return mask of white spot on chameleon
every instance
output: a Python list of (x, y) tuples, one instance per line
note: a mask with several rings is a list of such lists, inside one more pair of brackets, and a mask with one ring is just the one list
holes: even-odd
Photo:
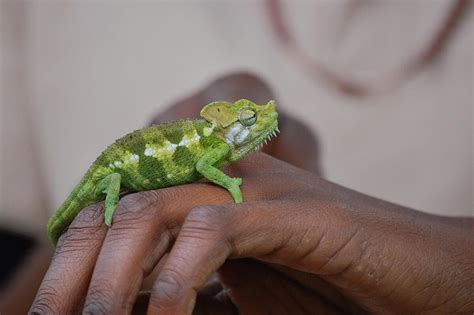
[(173, 143), (169, 143), (167, 147), (167, 150), (173, 152), (174, 152), (178, 145)]
[(158, 145), (154, 144), (146, 144), (146, 149), (144, 153), (147, 156), (151, 156), (160, 160), (166, 159), (170, 157), (174, 152), (178, 146), (177, 144), (172, 143), (167, 140), (165, 140), (162, 144)]
[(236, 142), (240, 144), (241, 143), (244, 141), (250, 132), (249, 129), (245, 128), (238, 134), (237, 134), (235, 138), (234, 138)]
[(114, 161), (114, 163), (113, 163), (115, 167), (119, 168), (122, 164), (122, 162), (120, 161)]
[(156, 150), (152, 148), (148, 148), (144, 151), (144, 155), (147, 156), (152, 156), (156, 154)]
[(228, 132), (226, 136), (227, 140), (228, 143), (233, 144), (239, 144), (243, 142), (246, 138), (250, 132), (249, 129), (239, 124), (238, 124), (234, 126), (228, 131)]
[(188, 146), (191, 142), (191, 140), (187, 138), (184, 138), (183, 136), (183, 138), (178, 145), (181, 146)]
[(186, 147), (190, 145), (199, 141), (200, 137), (196, 132), (195, 130), (192, 136), (186, 135), (184, 135), (182, 139), (178, 145), (179, 146), (186, 146)]
[(167, 178), (172, 178), (173, 176), (173, 175), (169, 173), (168, 175), (167, 173)]
[(236, 135), (241, 131), (242, 127), (242, 125), (235, 125), (229, 130), (226, 136), (226, 137), (229, 141), (233, 141)]
[(139, 161), (139, 155), (135, 154), (132, 154), (129, 159), (134, 162)]
[(111, 162), (109, 165), (110, 170), (111, 169), (115, 168), (115, 167)]

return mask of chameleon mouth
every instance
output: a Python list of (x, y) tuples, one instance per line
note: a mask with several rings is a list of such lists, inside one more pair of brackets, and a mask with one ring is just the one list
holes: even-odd
[(276, 137), (279, 132), (278, 123), (275, 119), (275, 121), (268, 130), (244, 145), (244, 146), (238, 148), (236, 153), (231, 160), (238, 161), (247, 154), (254, 152), (260, 149), (272, 139), (270, 138)]
[(260, 149), (266, 144), (274, 137), (276, 137), (279, 132), (280, 132), (278, 128), (278, 124), (279, 123), (275, 122), (268, 132), (265, 133), (260, 136), (253, 141), (257, 144), (253, 149), (252, 152), (256, 151)]

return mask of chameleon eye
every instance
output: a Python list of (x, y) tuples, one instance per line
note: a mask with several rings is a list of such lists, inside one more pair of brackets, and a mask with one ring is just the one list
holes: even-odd
[(250, 126), (256, 123), (256, 114), (253, 110), (247, 109), (245, 109), (240, 112), (239, 119), (240, 123), (246, 126)]

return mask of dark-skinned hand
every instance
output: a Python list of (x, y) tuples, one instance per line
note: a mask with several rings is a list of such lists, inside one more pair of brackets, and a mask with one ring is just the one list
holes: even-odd
[(246, 203), (235, 205), (225, 189), (203, 182), (123, 196), (116, 213), (112, 227), (108, 229), (103, 222), (103, 204), (99, 203), (83, 210), (60, 240), (52, 262), (30, 310), (41, 314), (66, 314), (83, 312), (90, 314), (126, 314), (131, 312), (145, 278), (154, 272), (147, 314), (189, 314), (193, 311), (203, 314), (223, 314), (239, 312), (245, 314), (298, 314), (363, 312), (388, 313), (471, 313), (474, 309), (474, 238), (471, 220), (445, 218), (422, 213), (369, 197), (334, 184), (259, 152), (225, 171), (244, 180), (242, 190)]
[[(207, 183), (198, 183), (125, 196), (121, 201), (112, 229), (104, 227), (102, 203), (84, 209), (61, 240), (32, 308), (31, 312), (67, 314), (81, 312), (99, 314), (143, 313), (158, 314), (188, 313), (213, 314), (241, 313), (246, 314), (362, 313), (368, 311), (382, 313), (472, 313), (474, 306), (473, 220), (432, 216), (374, 199), (326, 181), (314, 175), (263, 154), (257, 154), (228, 169), (233, 176), (243, 176), (244, 204), (234, 205), (226, 190)], [(155, 118), (155, 122), (197, 116), (202, 105), (216, 99), (235, 100), (244, 96), (256, 101), (265, 102), (274, 97), (264, 82), (251, 74), (238, 73), (215, 80), (200, 91), (178, 102)], [(300, 122), (282, 112), (280, 123), (281, 135), (263, 149), (267, 152), (298, 167), (319, 172), (316, 137)]]

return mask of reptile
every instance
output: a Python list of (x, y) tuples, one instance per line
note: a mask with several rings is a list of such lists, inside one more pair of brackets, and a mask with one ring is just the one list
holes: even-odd
[(134, 131), (118, 139), (104, 150), (88, 169), (86, 173), (67, 198), (51, 217), (47, 226), (48, 238), (55, 247), (59, 238), (82, 209), (92, 204), (104, 200), (104, 221), (107, 226), (111, 227), (114, 213), (122, 193), (151, 190), (194, 182), (203, 177), (228, 190), (236, 204), (244, 201), (240, 188), (243, 179), (230, 177), (219, 169), (240, 160), (248, 154), (259, 149), (278, 132), (278, 115), (275, 101), (270, 101), (262, 106), (243, 98), (233, 103), (227, 102), (213, 102), (203, 107), (200, 113), (201, 119), (188, 119), (159, 124)]

